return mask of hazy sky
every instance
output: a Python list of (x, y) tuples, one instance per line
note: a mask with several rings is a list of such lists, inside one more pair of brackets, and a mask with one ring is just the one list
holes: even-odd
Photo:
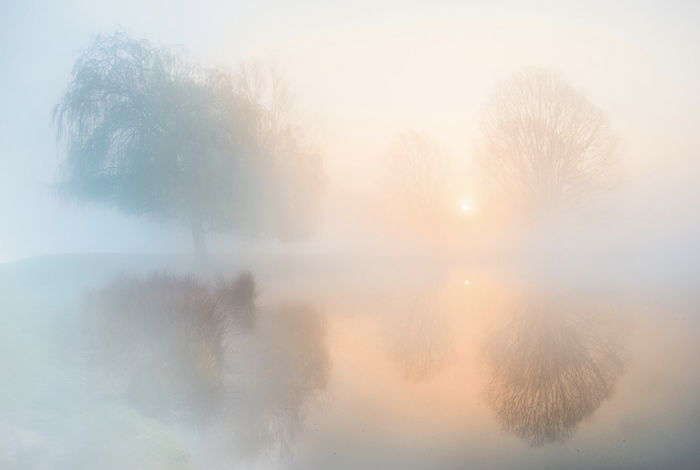
[[(287, 77), (328, 161), (329, 182), (334, 191), (343, 191), (342, 184), (365, 182), (395, 133), (409, 128), (425, 131), (444, 141), (458, 159), (467, 166), (478, 135), (477, 116), (499, 81), (524, 66), (545, 67), (558, 73), (606, 111), (623, 140), (622, 157), (628, 180), (643, 187), (656, 179), (691, 181), (698, 172), (697, 146), (700, 70), (697, 59), (700, 7), (695, 1), (543, 2), (354, 1), (345, 3), (321, 1), (97, 1), (81, 0), (40, 2), (3, 0), (0, 8), (0, 260), (67, 251), (188, 250), (187, 234), (93, 207), (71, 206), (54, 199), (49, 190), (59, 158), (50, 114), (68, 80), (74, 59), (96, 34), (122, 29), (160, 43), (182, 45), (195, 57), (214, 65), (233, 66), (241, 59), (259, 57), (273, 61)], [(357, 178), (335, 178), (341, 174), (355, 173)]]

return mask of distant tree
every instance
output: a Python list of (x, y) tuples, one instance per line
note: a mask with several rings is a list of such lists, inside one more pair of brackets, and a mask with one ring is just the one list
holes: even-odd
[(308, 236), (318, 223), (320, 197), (324, 187), (323, 161), (318, 151), (309, 141), (303, 127), (288, 85), (273, 66), (256, 61), (249, 61), (241, 64), (233, 78), (235, 92), (247, 107), (254, 110), (251, 123), (252, 131), (260, 152), (256, 170), (267, 179), (267, 184), (258, 186), (256, 196), (262, 202), (261, 209), (252, 214), (255, 220), (250, 221), (260, 235), (275, 234), (285, 239), (295, 239)]
[(406, 132), (398, 135), (389, 150), (381, 181), (382, 188), (388, 200), (389, 211), (416, 225), (432, 225), (453, 211), (455, 203), (450, 186), (449, 158), (443, 147), (434, 139), (418, 132)]
[[(223, 71), (202, 68), (188, 60), (180, 53), (117, 33), (109, 36), (100, 36), (76, 61), (70, 83), (54, 113), (59, 138), (65, 145), (67, 153), (62, 169), (60, 185), (64, 193), (81, 200), (105, 203), (126, 212), (180, 220), (190, 226), (195, 253), (201, 258), (206, 256), (206, 231), (229, 228), (271, 236), (286, 235), (286, 227), (276, 220), (283, 215), (294, 218), (293, 208), (284, 207), (266, 219), (266, 230), (261, 230), (260, 214), (267, 214), (287, 201), (287, 196), (276, 187), (296, 184), (309, 168), (297, 172), (287, 171), (285, 156), (278, 152), (281, 147), (269, 148), (268, 135), (259, 133), (260, 121), (267, 113), (266, 105), (254, 96), (242, 95), (239, 77)], [(319, 194), (315, 192), (308, 197), (315, 202)]]
[(593, 193), (609, 185), (614, 161), (615, 139), (603, 112), (557, 76), (544, 71), (530, 70), (513, 77), (497, 92), (485, 115), (484, 163), (498, 193), (527, 211), (545, 211), (580, 207)]

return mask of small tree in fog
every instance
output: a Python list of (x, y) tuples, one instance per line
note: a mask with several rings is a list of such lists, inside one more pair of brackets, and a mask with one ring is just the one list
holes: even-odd
[(310, 206), (317, 202), (320, 157), (306, 157), (296, 139), (286, 137), (288, 126), (279, 131), (260, 133), (261, 121), (271, 121), (267, 105), (259, 97), (244, 93), (240, 76), (195, 65), (174, 51), (118, 33), (97, 39), (76, 61), (70, 83), (54, 114), (59, 134), (67, 149), (61, 181), (63, 192), (78, 199), (105, 203), (126, 212), (181, 220), (191, 228), (195, 252), (202, 258), (206, 255), (206, 230), (231, 228), (265, 236), (282, 236), (289, 233), (287, 219), (301, 219), (301, 214), (315, 213), (314, 208), (298, 208), (302, 204)]
[(514, 77), (497, 92), (485, 116), (484, 164), (499, 194), (522, 205), (522, 209), (530, 211), (547, 211), (558, 208), (571, 208), (579, 206), (593, 193), (609, 185), (614, 156), (615, 140), (604, 113), (566, 83), (554, 75), (541, 71), (528, 71)]
[(235, 92), (247, 107), (254, 110), (251, 122), (252, 131), (260, 151), (256, 170), (267, 179), (267, 184), (258, 186), (255, 195), (261, 209), (251, 214), (255, 218), (249, 223), (260, 235), (276, 235), (286, 239), (295, 239), (307, 236), (314, 230), (318, 222), (320, 196), (324, 186), (323, 162), (319, 153), (309, 142), (302, 125), (287, 83), (282, 78), (274, 67), (257, 61), (249, 61), (241, 64), (233, 77)]
[(398, 135), (389, 150), (381, 182), (383, 191), (388, 198), (389, 209), (392, 213), (399, 214), (405, 219), (417, 225), (431, 224), (439, 220), (453, 209), (455, 202), (450, 188), (449, 157), (439, 142), (423, 134), (416, 132), (406, 132)]

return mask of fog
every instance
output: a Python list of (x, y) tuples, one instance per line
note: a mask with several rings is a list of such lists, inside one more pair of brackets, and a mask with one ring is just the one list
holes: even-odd
[(692, 2), (367, 2), (90, 1), (8, 1), (0, 4), (0, 368), (0, 468), (375, 469), (492, 468), (699, 468), (698, 338), (700, 203), (698, 144), (700, 8)]

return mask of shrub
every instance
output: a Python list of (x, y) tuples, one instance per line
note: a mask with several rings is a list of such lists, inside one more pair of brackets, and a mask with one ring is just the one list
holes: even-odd
[(124, 277), (115, 280), (89, 296), (89, 318), (94, 362), (110, 391), (124, 397), (143, 412), (151, 416), (166, 417), (176, 413), (201, 415), (214, 410), (222, 397), (222, 378), (224, 365), (223, 348), (224, 335), (231, 320), (240, 317), (247, 328), (254, 326), (254, 303), (255, 281), (248, 272), (231, 282), (221, 282), (215, 289), (190, 277), (180, 277), (158, 272), (146, 278)]

